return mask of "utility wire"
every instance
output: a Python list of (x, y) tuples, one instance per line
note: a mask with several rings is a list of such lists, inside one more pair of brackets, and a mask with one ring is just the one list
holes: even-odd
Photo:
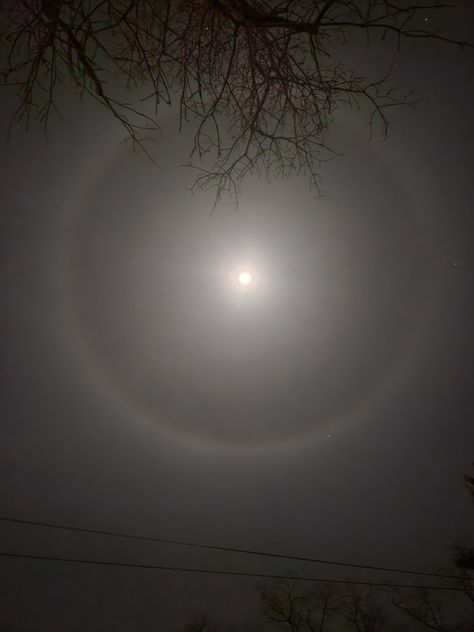
[(214, 545), (156, 537), (144, 536), (126, 533), (79, 527), (55, 523), (27, 520), (4, 516), (0, 516), (0, 520), (7, 522), (84, 533), (129, 539), (150, 542), (226, 552), (280, 559), (344, 567), (404, 574), (460, 580), (466, 580), (463, 576), (448, 574), (413, 570), (345, 562), (294, 555), (273, 553), (265, 551), (238, 548), (226, 546)]
[(238, 571), (229, 571), (213, 569), (157, 565), (129, 562), (120, 562), (62, 557), (16, 553), (0, 552), (1, 557), (70, 563), (89, 565), (108, 566), (128, 568), (146, 569), (187, 573), (248, 577), (268, 579), (277, 579), (329, 584), (339, 584), (394, 588), (438, 590), (464, 592), (464, 587), (450, 587), (435, 585), (421, 585), (401, 584), (356, 580), (347, 580), (315, 577)]

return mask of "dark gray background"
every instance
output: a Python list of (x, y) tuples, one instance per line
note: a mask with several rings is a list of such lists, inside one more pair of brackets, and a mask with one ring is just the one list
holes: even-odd
[[(366, 563), (433, 569), (448, 567), (453, 539), (473, 530), (473, 513), (462, 485), (462, 475), (474, 457), (472, 365), (473, 192), (472, 53), (430, 44), (406, 46), (394, 71), (394, 80), (417, 91), (418, 111), (394, 111), (389, 141), (370, 143), (359, 112), (341, 112), (333, 133), (334, 144), (346, 155), (323, 168), (324, 199), (313, 198), (304, 179), (247, 182), (237, 212), (226, 201), (210, 216), (211, 196), (187, 192), (193, 175), (175, 166), (186, 157), (187, 135), (176, 138), (176, 121), (171, 112), (163, 124), (165, 143), (157, 149), (160, 170), (118, 145), (121, 133), (103, 111), (65, 94), (64, 121), (54, 121), (47, 141), (39, 128), (15, 129), (12, 140), (2, 146), (1, 226), (2, 438), (0, 445), (0, 513), (17, 517)], [(234, 623), (251, 616), (257, 604), (251, 580), (1, 559), (0, 624), (14, 630), (171, 630), (197, 610), (209, 610)], [(1, 550), (31, 553), (261, 571), (287, 571), (325, 575), (327, 569), (242, 558), (1, 524)], [(258, 275), (258, 286), (244, 295), (233, 287), (230, 276), (233, 268), (250, 261)], [(12, 101), (2, 92), (5, 128)], [(471, 12), (465, 9), (465, 26), (457, 24), (467, 37)]]

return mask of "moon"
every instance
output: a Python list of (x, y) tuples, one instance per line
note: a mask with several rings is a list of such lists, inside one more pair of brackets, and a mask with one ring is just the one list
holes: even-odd
[(251, 273), (247, 270), (244, 270), (239, 273), (237, 278), (238, 282), (241, 286), (249, 286), (252, 282), (252, 277)]

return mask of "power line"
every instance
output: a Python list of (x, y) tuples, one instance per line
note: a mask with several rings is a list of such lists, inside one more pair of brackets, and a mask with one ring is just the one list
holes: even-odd
[(460, 592), (465, 592), (463, 587), (450, 587), (435, 585), (417, 585), (355, 580), (347, 580), (315, 577), (238, 571), (230, 571), (189, 567), (168, 566), (129, 562), (118, 562), (102, 560), (95, 560), (50, 556), (18, 553), (0, 552), (1, 557), (70, 563), (88, 565), (106, 566), (180, 572), (187, 573), (248, 577), (264, 579), (277, 579), (329, 584), (340, 584), (392, 588), (440, 590)]
[(460, 580), (464, 581), (465, 577), (456, 575), (388, 567), (361, 564), (285, 554), (273, 553), (265, 551), (199, 543), (194, 542), (131, 534), (122, 532), (118, 532), (66, 525), (62, 524), (28, 520), (4, 516), (0, 516), (1, 521), (62, 530), (128, 539), (172, 545), (225, 552), (287, 560), (321, 564), (335, 566), (395, 573)]

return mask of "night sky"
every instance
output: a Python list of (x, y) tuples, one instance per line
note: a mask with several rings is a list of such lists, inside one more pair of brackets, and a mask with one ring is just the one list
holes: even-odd
[[(369, 142), (363, 111), (339, 112), (331, 141), (344, 155), (322, 167), (324, 198), (314, 198), (304, 178), (246, 181), (237, 210), (225, 199), (212, 214), (212, 195), (188, 192), (193, 174), (177, 165), (185, 159), (190, 134), (179, 135), (173, 110), (163, 114), (164, 141), (155, 148), (160, 168), (121, 145), (122, 131), (97, 104), (81, 103), (66, 88), (61, 96), (63, 120), (53, 120), (47, 140), (40, 126), (14, 129), (11, 140), (1, 145), (1, 364), (0, 515), (138, 534), (370, 564), (434, 570), (448, 568), (454, 539), (474, 531), (474, 514), (461, 480), (474, 458), (473, 309), (473, 53), (452, 47), (407, 42), (394, 69), (394, 82), (416, 90), (417, 108), (392, 111), (389, 140)], [(0, 558), (0, 628), (7, 630), (174, 630), (200, 610), (232, 624), (251, 619), (257, 607), (255, 580)], [(361, 575), (294, 563), (63, 532), (0, 522), (1, 551), (262, 572), (282, 571), (349, 578)], [(2, 91), (2, 139), (15, 101)], [(246, 290), (235, 285), (236, 270), (251, 269), (254, 282)], [(457, 30), (467, 39), (474, 16), (471, 6)]]

